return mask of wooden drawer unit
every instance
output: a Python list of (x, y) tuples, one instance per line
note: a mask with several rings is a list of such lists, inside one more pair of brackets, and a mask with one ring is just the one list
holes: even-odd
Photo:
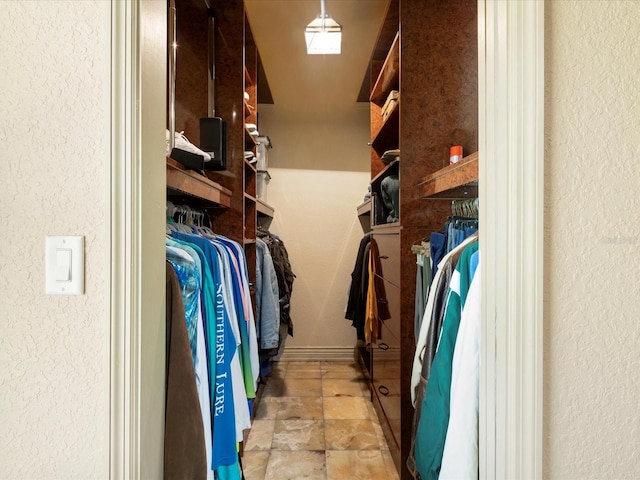
[(386, 280), (397, 287), (400, 287), (400, 236), (398, 232), (392, 233), (380, 233), (373, 231), (373, 237), (378, 247), (381, 269), (380, 275)]
[[(391, 316), (392, 317), (384, 320), (380, 320), (381, 326), (381, 341), (388, 343), (394, 342), (399, 345), (400, 337), (400, 288), (383, 279), (385, 290), (385, 298), (378, 298), (378, 304), (386, 303)], [(389, 335), (393, 336), (393, 340), (386, 341)]]
[(388, 444), (393, 451), (399, 448), (401, 441), (401, 425), (400, 418), (401, 401), (400, 364), (400, 342), (390, 334), (386, 340), (380, 342), (372, 348), (372, 385), (374, 406), (376, 410)]
[[(371, 363), (372, 367), (371, 376), (372, 399), (391, 452), (394, 457), (394, 461), (399, 461), (401, 438), (401, 362), (400, 309), (400, 288), (384, 278), (385, 298), (378, 298), (378, 302), (386, 302), (391, 318), (380, 320), (380, 335), (375, 345), (371, 345)], [(388, 237), (383, 240), (390, 240)]]

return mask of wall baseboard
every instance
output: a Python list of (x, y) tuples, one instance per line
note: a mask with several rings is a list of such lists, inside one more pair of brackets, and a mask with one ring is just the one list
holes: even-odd
[(285, 349), (278, 360), (282, 362), (299, 361), (342, 361), (355, 362), (355, 347), (290, 347)]

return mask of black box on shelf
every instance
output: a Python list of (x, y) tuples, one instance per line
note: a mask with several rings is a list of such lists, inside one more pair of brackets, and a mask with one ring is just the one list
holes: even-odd
[(219, 117), (200, 118), (200, 148), (211, 155), (211, 161), (205, 163), (205, 169), (210, 170), (227, 170), (227, 127), (226, 122)]
[(169, 156), (171, 158), (177, 161), (181, 164), (187, 169), (192, 170), (197, 172), (201, 172), (205, 169), (205, 164), (204, 157), (201, 155), (176, 148), (173, 148)]

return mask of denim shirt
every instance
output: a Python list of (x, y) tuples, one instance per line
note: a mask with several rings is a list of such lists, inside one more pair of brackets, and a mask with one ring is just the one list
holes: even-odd
[(256, 277), (256, 303), (257, 321), (256, 323), (261, 349), (271, 349), (278, 348), (279, 342), (279, 329), (280, 313), (278, 281), (272, 259), (267, 244), (262, 240), (258, 238), (256, 241), (257, 260)]

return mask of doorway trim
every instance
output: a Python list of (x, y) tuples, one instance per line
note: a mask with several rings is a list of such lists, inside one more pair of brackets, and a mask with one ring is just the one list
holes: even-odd
[[(479, 92), (480, 204), (483, 320), (480, 383), (480, 478), (542, 478), (542, 349), (543, 215), (544, 1), (478, 0)], [(166, 2), (122, 1), (112, 0), (111, 146), (108, 225), (109, 299), (111, 330), (111, 362), (110, 479), (159, 478), (162, 472), (163, 402), (156, 393), (164, 390), (164, 306), (160, 305), (164, 287), (164, 221), (165, 190), (163, 157), (166, 91), (160, 79), (166, 76)]]
[(165, 324), (165, 245), (166, 204), (165, 143), (166, 85), (162, 79), (166, 78), (166, 2), (111, 0), (111, 136), (109, 170), (107, 229), (109, 247), (107, 260), (110, 331), (110, 479), (162, 478), (164, 438)]
[(479, 0), (479, 143), (481, 158), (479, 175), (480, 209), (480, 247), (482, 262), (482, 320), (480, 391), (480, 479), (542, 478), (543, 291), (544, 71), (544, 2), (537, 0), (508, 1), (500, 0)]

